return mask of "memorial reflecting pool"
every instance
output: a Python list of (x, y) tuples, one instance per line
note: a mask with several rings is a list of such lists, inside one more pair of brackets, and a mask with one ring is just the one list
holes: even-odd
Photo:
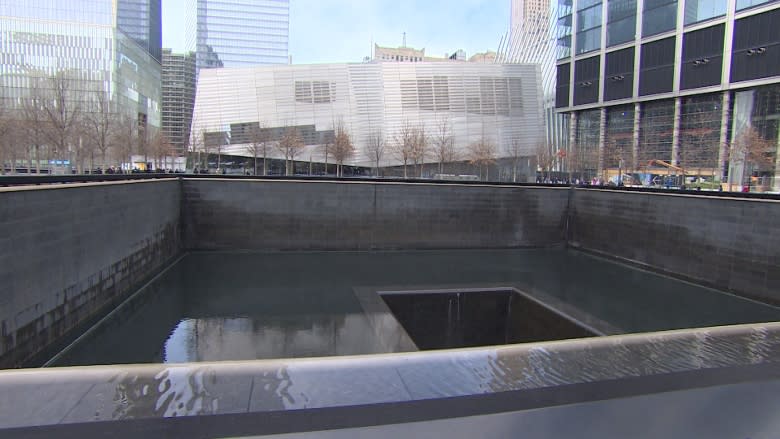
[(367, 314), (366, 295), (379, 297), (382, 291), (475, 289), (511, 286), (554, 307), (558, 306), (619, 332), (629, 333), (780, 320), (780, 309), (615, 263), (580, 252), (562, 249), (405, 251), (390, 252), (224, 253), (189, 253), (49, 362), (53, 366), (132, 363), (169, 363), (371, 354), (398, 350), (382, 338), (375, 319)]

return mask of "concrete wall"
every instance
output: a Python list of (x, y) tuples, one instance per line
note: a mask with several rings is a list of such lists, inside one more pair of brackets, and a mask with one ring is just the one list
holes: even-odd
[(663, 194), (575, 189), (570, 214), (569, 242), (573, 246), (628, 260), (699, 282), (772, 303), (780, 302), (780, 201), (710, 197), (676, 194)]
[(168, 260), (180, 252), (179, 229), (181, 202), (180, 182), (176, 179), (132, 182), (0, 189), (0, 368), (13, 367), (21, 364), (52, 343), (59, 341), (68, 331), (123, 299), (134, 285), (157, 270)]
[(549, 245), (564, 242), (563, 228), (569, 192), (567, 188), (529, 188), (504, 186), (428, 185), (397, 183), (279, 181), (259, 181), (186, 179), (182, 182), (185, 207), (183, 213), (183, 241), (186, 249), (209, 250), (221, 249), (276, 250), (358, 250), (381, 249), (482, 248), (500, 248)]

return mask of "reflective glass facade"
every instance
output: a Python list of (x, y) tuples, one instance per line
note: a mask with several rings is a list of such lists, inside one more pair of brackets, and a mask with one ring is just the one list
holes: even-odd
[(196, 44), (197, 69), (219, 67), (241, 67), (266, 64), (288, 64), (289, 0), (190, 0), (190, 7), (196, 7), (195, 23), (188, 23), (188, 32), (195, 34), (195, 38), (188, 37), (189, 42)]
[(661, 101), (654, 101), (643, 104), (640, 118), (638, 160), (639, 164), (648, 164), (650, 161), (657, 160), (671, 161), (673, 148), (673, 131), (675, 115), (675, 106), (674, 101), (663, 100)]
[(117, 27), (144, 48), (159, 62), (161, 62), (162, 32), (161, 27), (161, 0), (117, 0)]
[[(574, 172), (596, 169), (603, 180), (616, 177), (626, 163), (644, 175), (659, 174), (664, 178), (648, 180), (644, 184), (683, 184), (682, 180), (665, 178), (683, 173), (689, 178), (686, 183), (718, 182), (739, 184), (759, 179), (762, 190), (780, 191), (780, 155), (778, 151), (777, 92), (780, 81), (780, 37), (777, 30), (780, 19), (780, 0), (574, 0), (568, 4), (574, 15), (571, 24), (559, 22), (559, 38), (570, 27), (576, 28), (571, 42), (576, 49), (573, 59), (558, 59), (555, 108), (577, 124), (570, 127), (571, 151), (577, 159), (570, 162)], [(770, 96), (758, 103), (759, 96)], [(754, 148), (746, 152), (738, 149)]]
[(636, 13), (637, 9), (636, 0), (610, 0), (608, 4), (607, 46), (611, 46), (635, 40), (636, 22)]
[(557, 58), (559, 59), (571, 56), (571, 52), (572, 20), (572, 0), (558, 0), (558, 11), (557, 34)]
[(645, 37), (676, 29), (678, 4), (677, 0), (648, 0), (644, 2), (643, 24), (642, 33)]
[(160, 126), (160, 64), (133, 38), (114, 26), (116, 9), (116, 2), (109, 0), (77, 0), (66, 2), (55, 0), (35, 0), (24, 2), (0, 2), (0, 83), (6, 103), (10, 105), (21, 105), (31, 92), (31, 83), (48, 84), (47, 79), (62, 74), (72, 80), (71, 97), (84, 101), (89, 94), (99, 90), (106, 92), (122, 112), (141, 117), (147, 124)]
[(736, 7), (737, 11), (744, 9), (773, 2), (778, 0), (737, 0)]
[(578, 10), (576, 16), (577, 20), (576, 49), (576, 53), (580, 54), (599, 49), (601, 44), (602, 6), (602, 2), (586, 1), (578, 4)]
[(634, 105), (622, 105), (609, 108), (606, 114), (606, 135), (603, 161), (605, 167), (628, 169), (634, 162), (633, 136), (634, 126)]
[(685, 0), (684, 18), (684, 22), (686, 25), (725, 15), (727, 7), (727, 0)]

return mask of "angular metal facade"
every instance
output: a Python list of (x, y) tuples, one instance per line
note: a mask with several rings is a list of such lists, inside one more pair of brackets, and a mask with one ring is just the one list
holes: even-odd
[(370, 136), (381, 132), (389, 145), (380, 166), (394, 166), (401, 161), (389, 152), (403, 126), (410, 125), (423, 129), (431, 137), (444, 120), (449, 125), (456, 149), (463, 154), (469, 145), (481, 139), (490, 140), (496, 147), (497, 156), (501, 157), (514, 140), (520, 142), (523, 156), (534, 156), (537, 144), (544, 137), (543, 110), (539, 66), (528, 64), (416, 63), (371, 63), (288, 66), (201, 70), (192, 125), (191, 144), (198, 148), (200, 135), (210, 140), (221, 139), (223, 154), (250, 156), (243, 127), (260, 124), (264, 128), (281, 130), (285, 127), (300, 127), (308, 150), (300, 156), (315, 161), (324, 161), (319, 143), (342, 120), (352, 136), (357, 151), (348, 164), (371, 167), (375, 164), (364, 149)]

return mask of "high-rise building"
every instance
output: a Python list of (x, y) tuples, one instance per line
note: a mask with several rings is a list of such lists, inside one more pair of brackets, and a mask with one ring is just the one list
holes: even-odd
[(780, 190), (780, 155), (777, 151), (780, 110), (780, 65), (777, 61), (780, 51), (780, 2), (768, 0), (669, 0), (655, 1), (617, 0), (559, 0), (556, 107), (570, 118), (571, 150), (567, 152), (570, 166), (590, 174), (610, 178), (627, 171), (660, 181), (665, 173), (693, 178), (733, 185)]
[(549, 12), (550, 4), (550, 0), (512, 0), (511, 4), (510, 27), (514, 29), (521, 26), (527, 21), (538, 21), (538, 17), (541, 16), (547, 17)]
[(117, 0), (117, 27), (134, 40), (157, 60), (158, 63), (161, 62), (162, 38), (161, 19), (161, 0)]
[[(57, 93), (76, 110), (85, 114), (93, 111), (97, 102), (106, 102), (101, 111), (117, 112), (127, 116), (137, 127), (160, 126), (161, 68), (157, 57), (161, 51), (159, 44), (160, 0), (131, 1), (123, 0), (29, 0), (0, 2), (0, 97), (5, 108), (22, 109), (34, 99), (48, 100)], [(88, 139), (72, 137), (66, 143), (63, 139), (58, 147), (51, 145), (36, 145), (37, 150), (45, 149), (58, 158), (76, 156)], [(10, 116), (19, 117), (24, 111), (13, 111)], [(63, 130), (63, 134), (71, 135), (75, 130)]]
[(187, 18), (187, 46), (196, 52), (196, 69), (222, 67), (242, 67), (267, 64), (288, 64), (289, 10), (289, 0), (189, 0), (188, 9), (191, 16)]
[(169, 49), (163, 49), (162, 54), (162, 128), (166, 138), (179, 156), (184, 156), (188, 143), (195, 98), (196, 77), (195, 72), (195, 54), (191, 52), (186, 54), (175, 54)]
[(502, 40), (496, 60), (503, 63), (531, 63), (540, 65), (544, 108), (545, 144), (548, 155), (554, 156), (558, 151), (566, 148), (569, 140), (568, 131), (568, 119), (561, 115), (555, 113), (556, 59), (556, 26), (558, 14), (557, 2), (548, 0), (511, 0), (510, 30)]

